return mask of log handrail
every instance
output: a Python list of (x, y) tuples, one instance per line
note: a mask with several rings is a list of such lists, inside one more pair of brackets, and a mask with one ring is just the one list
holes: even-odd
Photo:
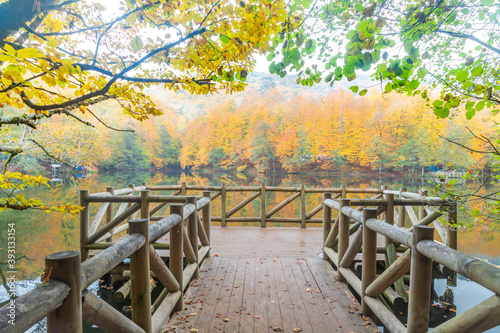
[[(182, 291), (196, 274), (198, 267), (205, 257), (209, 255), (210, 239), (210, 217), (206, 215), (210, 210), (210, 193), (199, 199), (193, 197), (172, 199), (165, 196), (150, 196), (147, 190), (143, 189), (140, 197), (128, 195), (135, 201), (123, 200), (122, 194), (133, 194), (133, 188), (128, 191), (115, 191), (121, 195), (103, 194), (94, 202), (95, 196), (83, 190), (84, 212), (81, 221), (85, 224), (81, 247), (87, 254), (92, 245), (88, 243), (110, 234), (116, 225), (126, 220), (133, 213), (141, 210), (141, 216), (150, 217), (149, 202), (163, 202), (168, 200), (175, 202), (190, 202), (172, 214), (151, 225), (147, 226), (148, 218), (128, 221), (133, 224), (132, 233), (113, 243), (100, 243), (94, 248), (103, 250), (81, 263), (79, 253), (74, 251), (64, 252), (54, 255), (52, 262), (78, 254), (76, 261), (72, 258), (72, 265), (77, 265), (77, 282), (78, 295), (83, 295), (83, 305), (78, 301), (76, 307), (65, 305), (62, 311), (68, 295), (72, 295), (75, 288), (64, 282), (52, 279), (24, 295), (16, 299), (16, 326), (8, 324), (8, 304), (0, 309), (0, 333), (24, 331), (45, 317), (54, 318), (50, 320), (49, 325), (54, 328), (66, 325), (65, 316), (54, 315), (55, 311), (74, 314), (74, 318), (83, 318), (104, 329), (117, 328), (124, 332), (158, 332), (171, 312), (182, 299)], [(144, 266), (144, 253), (148, 259), (146, 267), (151, 267), (166, 289), (165, 295), (159, 300), (154, 314), (144, 315), (144, 309), (150, 309), (152, 304), (138, 304), (149, 299), (140, 293), (150, 292), (149, 279), (149, 272), (138, 280), (132, 276), (132, 302), (136, 304), (132, 308), (133, 322), (98, 298), (88, 293), (87, 287), (130, 257), (132, 262)], [(121, 208), (114, 220), (104, 226), (90, 237), (83, 237), (88, 235), (88, 203), (98, 202), (105, 197), (109, 199), (108, 204), (117, 198), (124, 203), (135, 202), (138, 197), (140, 201), (127, 209)], [(190, 253), (186, 254), (190, 263), (183, 269), (183, 253), (169, 246), (171, 256), (176, 255), (181, 271), (167, 267), (157, 253), (153, 243), (170, 231), (170, 240), (173, 247), (184, 243), (189, 246)], [(183, 221), (188, 221), (189, 233), (183, 231)], [(55, 263), (60, 272), (64, 272), (64, 265)], [(183, 232), (176, 236), (173, 231), (176, 227)], [(146, 288), (133, 285), (148, 283)], [(81, 332), (80, 324), (76, 323), (76, 331)], [(203, 211), (203, 217), (199, 218), (197, 211)], [(198, 250), (198, 236), (202, 244)], [(134, 309), (142, 311), (134, 315)]]
[[(467, 327), (474, 333), (500, 325), (500, 318), (498, 318), (498, 304), (500, 304), (500, 267), (496, 266), (460, 252), (432, 239), (434, 229), (428, 226), (443, 214), (452, 215), (447, 219), (456, 222), (456, 204), (452, 202), (403, 191), (383, 191), (387, 195), (402, 194), (400, 198), (390, 199), (391, 205), (403, 207), (412, 212), (412, 206), (423, 207), (418, 215), (411, 216), (413, 226), (409, 229), (399, 226), (402, 219), (402, 213), (390, 215), (390, 219), (398, 225), (381, 220), (376, 217), (381, 212), (374, 209), (365, 209), (365, 214), (347, 205), (342, 205), (336, 200), (330, 199), (331, 194), (325, 195), (323, 202), (324, 210), (336, 209), (340, 215), (360, 223), (364, 232), (358, 231), (358, 236), (363, 234), (362, 243), (359, 236), (354, 238), (346, 249), (345, 243), (337, 254), (331, 241), (324, 241), (323, 253), (325, 257), (333, 262), (337, 267), (340, 279), (344, 278), (362, 298), (362, 313), (367, 313), (370, 308), (391, 332), (413, 332), (428, 331), (430, 301), (428, 300), (432, 276), (430, 272), (432, 260), (452, 271), (464, 276), (497, 294), (479, 304), (470, 310), (435, 328), (432, 332), (452, 332), (458, 328)], [(409, 270), (412, 265), (410, 275), (410, 307), (407, 328), (400, 322), (393, 313), (387, 310), (380, 299), (382, 293), (387, 294), (387, 289), (397, 282), (402, 282), (402, 278)], [(376, 252), (374, 242), (376, 233), (386, 236), (386, 253), (391, 256), (390, 265), (378, 278), (375, 273), (376, 262), (373, 257)], [(363, 282), (348, 268), (362, 244), (363, 252)], [(404, 254), (396, 260), (394, 242), (403, 245)], [(421, 204), (426, 201), (436, 204), (439, 202), (442, 209), (432, 210)], [(380, 207), (386, 205), (383, 200), (364, 200)], [(330, 221), (323, 220), (325, 230), (330, 230)], [(344, 239), (350, 235), (345, 226), (342, 231)], [(403, 285), (399, 287), (398, 294), (406, 291)], [(389, 294), (397, 294), (391, 288)], [(350, 202), (360, 203), (361, 202), (354, 199)], [(399, 209), (391, 206), (395, 212)], [(456, 232), (448, 234), (456, 236)], [(325, 216), (331, 216), (328, 211)], [(457, 244), (455, 239), (451, 244)], [(415, 231), (420, 232), (417, 237)]]

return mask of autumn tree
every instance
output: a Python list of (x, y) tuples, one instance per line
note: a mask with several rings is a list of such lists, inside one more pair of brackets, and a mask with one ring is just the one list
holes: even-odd
[[(299, 24), (303, 15), (300, 7), (294, 7), (294, 12), (282, 1), (255, 0), (235, 2), (221, 0), (211, 1), (179, 2), (139, 0), (125, 0), (112, 12), (102, 4), (83, 0), (11, 0), (0, 3), (0, 107), (13, 107), (14, 113), (0, 115), (1, 131), (13, 125), (23, 125), (37, 131), (39, 125), (57, 115), (70, 117), (89, 126), (101, 120), (91, 107), (109, 99), (121, 104), (124, 114), (141, 121), (162, 112), (143, 90), (153, 84), (160, 84), (169, 89), (176, 90), (183, 89), (194, 94), (210, 94), (221, 90), (230, 93), (243, 90), (248, 74), (254, 67), (253, 53), (269, 51), (273, 37), (292, 30)], [(11, 157), (22, 153), (25, 147), (9, 142), (0, 144), (0, 152)], [(10, 197), (1, 198), (0, 207), (21, 209), (28, 206)], [(93, 122), (83, 118), (82, 114), (92, 114)], [(0, 186), (11, 186), (2, 182)]]
[(463, 105), (468, 118), (487, 107), (500, 108), (500, 23), (498, 19), (500, 0), (431, 0), (422, 2), (371, 0), (338, 1), (326, 0), (317, 3), (301, 31), (280, 35), (275, 43), (274, 52), (268, 56), (270, 72), (284, 76), (289, 72), (298, 72), (297, 82), (308, 86), (323, 80), (333, 85), (344, 78), (353, 83), (352, 90), (363, 96), (368, 90), (357, 87), (354, 80), (361, 74), (368, 73), (374, 82), (379, 83), (386, 94), (392, 91), (404, 94), (422, 96), (429, 103), (430, 92), (422, 83), (438, 91), (440, 96), (431, 103), (435, 114), (444, 118)]

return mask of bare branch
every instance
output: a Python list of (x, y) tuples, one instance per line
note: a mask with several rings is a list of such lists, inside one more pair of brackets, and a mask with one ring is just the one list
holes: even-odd
[(124, 69), (119, 73), (113, 76), (104, 87), (96, 91), (86, 94), (74, 99), (59, 104), (43, 105), (38, 105), (29, 100), (29, 99), (25, 92), (21, 92), (21, 96), (24, 103), (29, 107), (35, 110), (45, 111), (63, 108), (70, 107), (76, 104), (81, 103), (89, 99), (103, 95), (108, 92), (111, 87), (117, 80), (122, 78), (127, 72), (131, 71), (150, 58), (158, 53), (165, 51), (194, 37), (205, 32), (207, 30), (203, 28), (193, 32), (175, 42), (169, 44), (162, 48), (159, 48), (150, 52), (134, 63), (130, 66)]

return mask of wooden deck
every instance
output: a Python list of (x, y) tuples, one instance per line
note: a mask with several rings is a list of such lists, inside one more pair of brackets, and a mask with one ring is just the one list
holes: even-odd
[(165, 327), (163, 332), (301, 332), (380, 332), (373, 322), (359, 313), (359, 304), (344, 284), (335, 282), (335, 273), (329, 264), (318, 257), (321, 247), (322, 230), (316, 229), (265, 228), (212, 228), (212, 257), (206, 261), (201, 268), (200, 278), (192, 282), (185, 296), (185, 309), (173, 317)]

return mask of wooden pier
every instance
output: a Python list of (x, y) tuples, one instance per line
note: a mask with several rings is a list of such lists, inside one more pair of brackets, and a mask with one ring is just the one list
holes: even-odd
[[(22, 332), (47, 316), (47, 332), (82, 332), (82, 319), (108, 332), (158, 333), (167, 332), (379, 332), (372, 319), (380, 321), (389, 332), (419, 333), (428, 331), (433, 274), (446, 278), (452, 287), (458, 273), (496, 293), (467, 311), (433, 328), (431, 332), (480, 332), (500, 325), (500, 268), (457, 251), (457, 208), (455, 202), (427, 196), (426, 192), (410, 193), (405, 190), (339, 188), (269, 187), (265, 185), (250, 187), (169, 185), (163, 186), (144, 185), (117, 190), (110, 187), (105, 192), (92, 194), (87, 191), (80, 192), (80, 251), (70, 251), (48, 255), (42, 285), (15, 300), (15, 310), (8, 304), (0, 309), (0, 333)], [(248, 206), (261, 208), (254, 216), (237, 216)], [(300, 203), (291, 217), (281, 215), (294, 200)], [(402, 323), (395, 314), (402, 306), (407, 314), (407, 323)], [(236, 203), (230, 194), (252, 192)], [(99, 297), (87, 289), (99, 281)], [(269, 193), (286, 193), (277, 202)], [(16, 326), (8, 323), (12, 314), (16, 319)], [(253, 224), (258, 228), (233, 226)]]
[(238, 227), (228, 228), (212, 227), (212, 256), (200, 269), (202, 276), (193, 282), (184, 299), (185, 309), (174, 316), (164, 328), (166, 332), (190, 332), (193, 328), (201, 332), (339, 332), (380, 332), (372, 320), (360, 313), (360, 304), (349, 290), (346, 285), (335, 280), (335, 272), (328, 262), (320, 258), (322, 229), (270, 228), (246, 228)]

